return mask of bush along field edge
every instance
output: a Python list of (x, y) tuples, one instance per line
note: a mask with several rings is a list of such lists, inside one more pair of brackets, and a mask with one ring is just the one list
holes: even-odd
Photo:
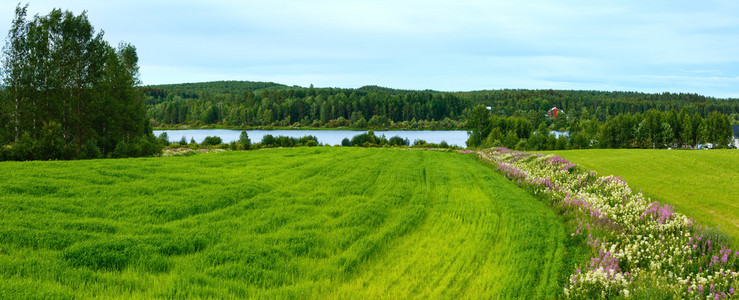
[(601, 176), (597, 173), (580, 167), (558, 156), (517, 152), (504, 148), (492, 148), (475, 152), (481, 160), (492, 165), (507, 178), (543, 201), (547, 201), (573, 230), (572, 237), (579, 237), (589, 250), (589, 259), (571, 274), (563, 292), (569, 298), (617, 297), (719, 299), (732, 298), (739, 287), (739, 251), (730, 249), (728, 235), (698, 224), (690, 218), (673, 210), (672, 206), (648, 199), (643, 194), (632, 191), (623, 179), (612, 176)]

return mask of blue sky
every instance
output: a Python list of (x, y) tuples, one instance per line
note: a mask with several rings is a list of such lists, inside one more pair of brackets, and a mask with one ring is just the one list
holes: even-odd
[[(718, 97), (739, 97), (739, 1), (401, 1), (328, 1), (53, 1), (30, 2), (29, 15), (48, 13), (55, 6), (78, 13), (85, 10), (96, 29), (104, 29), (106, 40), (115, 45), (122, 40), (137, 46), (143, 84), (194, 82), (221, 80), (271, 81), (291, 85), (326, 87), (355, 87), (377, 85), (395, 88), (458, 91), (511, 88), (609, 90), (653, 92), (686, 92)], [(12, 20), (15, 3), (5, 0), (0, 6), (0, 31), (6, 34)]]

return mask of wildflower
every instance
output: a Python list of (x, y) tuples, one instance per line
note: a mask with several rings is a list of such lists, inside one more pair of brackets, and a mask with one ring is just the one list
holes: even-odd
[[(624, 180), (613, 176), (601, 177), (589, 170), (572, 169), (571, 163), (563, 158), (551, 155), (532, 155), (503, 149), (485, 151), (485, 156), (503, 175), (536, 195), (546, 195), (563, 214), (577, 217), (573, 235), (587, 234), (587, 243), (595, 252), (583, 269), (578, 268), (571, 276), (569, 285), (564, 288), (566, 297), (579, 297), (599, 294), (607, 298), (606, 291), (618, 291), (627, 298), (630, 286), (645, 276), (659, 279), (656, 284), (678, 289), (677, 298), (688, 298), (697, 291), (704, 296), (703, 286), (710, 286), (711, 291), (708, 296), (724, 297), (727, 293), (715, 291), (729, 287), (728, 294), (734, 295), (733, 286), (739, 284), (737, 273), (730, 269), (738, 267), (734, 262), (739, 256), (739, 251), (724, 249), (714, 251), (712, 241), (701, 236), (704, 228), (686, 216), (675, 212), (672, 206), (649, 200), (640, 193), (632, 192)], [(607, 240), (593, 235), (602, 229), (611, 230), (613, 237)], [(728, 260), (733, 252), (735, 258)], [(726, 273), (723, 268), (730, 268)]]

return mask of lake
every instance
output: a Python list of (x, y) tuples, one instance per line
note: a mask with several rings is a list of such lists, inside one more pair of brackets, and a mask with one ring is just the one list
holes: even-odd
[[(356, 135), (365, 133), (368, 131), (354, 130), (246, 130), (252, 143), (260, 142), (263, 136), (269, 134), (276, 136), (286, 136), (298, 138), (309, 135), (316, 136), (320, 144), (339, 145), (344, 138), (351, 138)], [(377, 136), (385, 135), (388, 139), (394, 136), (398, 136), (405, 139), (406, 138), (412, 143), (416, 140), (424, 140), (430, 143), (439, 143), (444, 140), (450, 145), (454, 145), (466, 148), (467, 132), (462, 130), (419, 131), (401, 130), (403, 131), (374, 131)], [(158, 136), (165, 131), (168, 137), (171, 142), (178, 142), (184, 136), (188, 142), (192, 139), (199, 143), (203, 141), (206, 136), (218, 136), (226, 143), (238, 140), (242, 130), (216, 129), (190, 129), (188, 130), (153, 130), (154, 135)]]

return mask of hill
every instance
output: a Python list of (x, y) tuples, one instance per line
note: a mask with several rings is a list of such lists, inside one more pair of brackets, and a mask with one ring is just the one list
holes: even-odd
[(385, 149), (329, 148), (317, 147), (203, 154), (185, 157), (53, 162), (7, 162), (0, 164), (0, 274), (0, 298), (378, 298), (464, 298), (497, 297), (557, 298), (572, 269), (568, 236), (551, 209), (468, 155), (444, 152)]
[(144, 86), (140, 88), (145, 94), (157, 98), (165, 98), (170, 94), (184, 98), (197, 98), (202, 95), (211, 94), (216, 95), (229, 94), (240, 94), (247, 91), (256, 92), (271, 89), (285, 89), (290, 87), (286, 85), (270, 82), (231, 81), (216, 81), (212, 82), (190, 83), (155, 85)]
[(643, 113), (652, 110), (665, 112), (675, 110), (705, 117), (714, 112), (731, 115), (739, 122), (739, 99), (719, 99), (693, 94), (616, 92), (552, 90), (489, 90), (466, 92), (452, 92), (403, 90), (374, 86), (366, 86), (355, 89), (345, 88), (324, 88), (289, 86), (273, 83), (237, 81), (212, 82), (149, 86), (139, 88), (146, 96), (147, 116), (159, 125), (209, 125), (214, 124), (239, 127), (262, 126), (295, 126), (368, 128), (437, 129), (467, 128), (465, 122), (472, 108), (480, 104), (489, 106), (493, 115), (524, 118), (536, 126), (545, 121), (549, 126), (553, 122), (544, 117), (553, 106), (562, 109), (567, 118), (597, 119), (602, 122), (617, 115)]

